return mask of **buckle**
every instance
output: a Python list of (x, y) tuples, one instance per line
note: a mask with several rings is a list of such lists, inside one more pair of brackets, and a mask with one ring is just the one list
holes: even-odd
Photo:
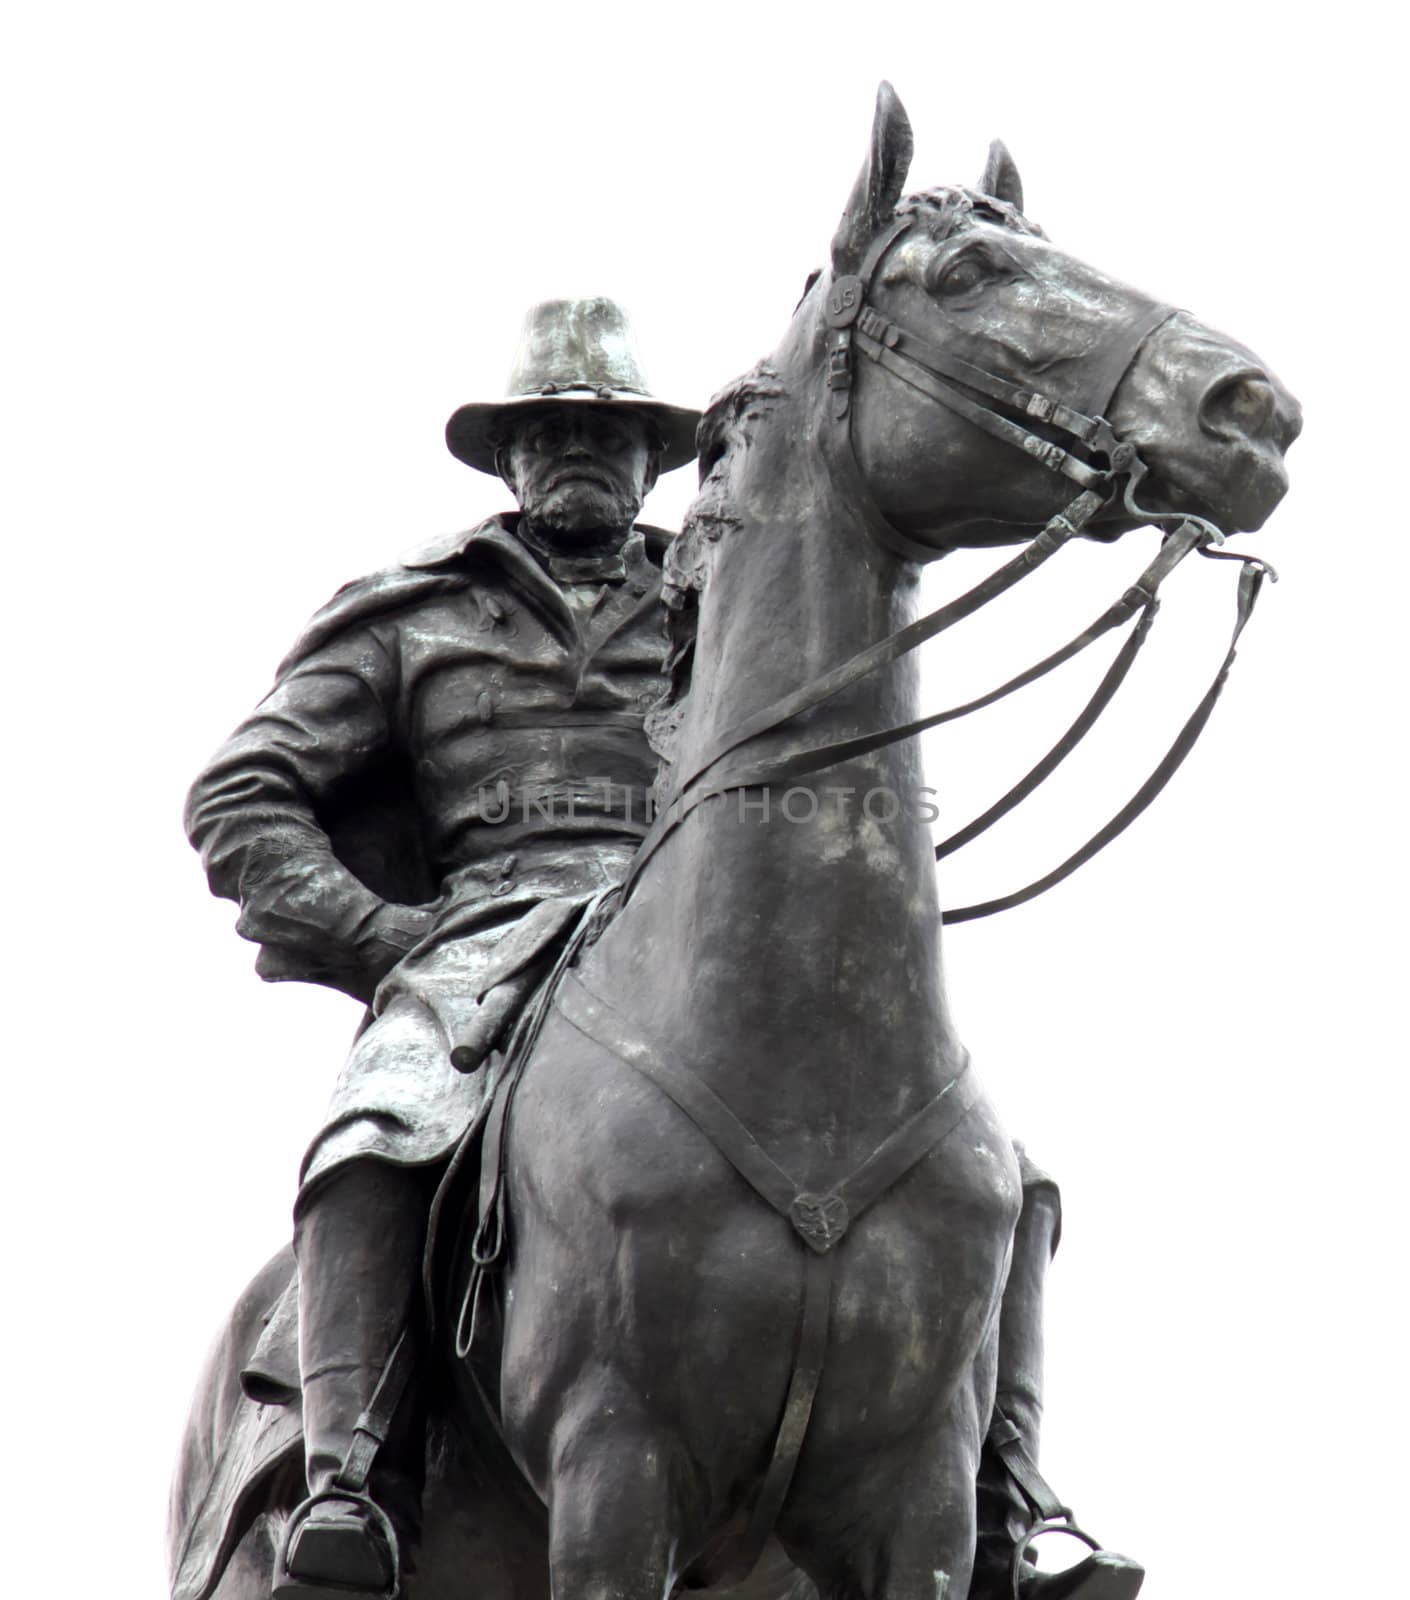
[(829, 351), (827, 382), (828, 387), (834, 390), (850, 388), (852, 381), (850, 339), (845, 333), (839, 342)]

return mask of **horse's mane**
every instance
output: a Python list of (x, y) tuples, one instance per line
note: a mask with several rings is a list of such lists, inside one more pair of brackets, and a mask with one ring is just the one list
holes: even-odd
[(915, 218), (933, 240), (940, 241), (968, 228), (977, 220), (994, 223), (1011, 231), (1030, 236), (1046, 237), (1042, 229), (1026, 217), (1018, 207), (1002, 199), (960, 186), (941, 186), (913, 193), (897, 203), (894, 216)]
[(696, 432), (701, 488), (664, 560), (662, 596), (667, 609), (666, 626), (669, 643), (666, 692), (647, 714), (644, 725), (648, 741), (662, 763), (657, 776), (658, 799), (666, 783), (678, 728), (689, 691), (697, 627), (699, 598), (707, 575), (706, 547), (740, 525), (741, 519), (734, 509), (730, 488), (732, 463), (786, 392), (777, 370), (764, 360), (712, 396)]
[[(701, 489), (665, 559), (663, 588), (669, 642), (667, 690), (646, 717), (646, 734), (661, 763), (657, 779), (658, 799), (667, 782), (677, 732), (689, 691), (700, 596), (708, 569), (704, 548), (742, 524), (731, 497), (733, 463), (786, 392), (778, 371), (765, 360), (721, 389), (708, 403), (697, 432)], [(915, 192), (898, 202), (894, 216), (911, 218), (937, 244), (983, 220), (1024, 235), (1044, 237), (1042, 230), (1007, 201), (966, 188), (942, 186)], [(809, 278), (794, 316), (807, 304), (823, 274), (815, 271)]]

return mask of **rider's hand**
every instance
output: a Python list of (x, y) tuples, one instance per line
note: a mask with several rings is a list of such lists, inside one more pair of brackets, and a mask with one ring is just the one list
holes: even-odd
[(373, 988), (431, 929), (440, 908), (438, 903), (424, 906), (411, 906), (381, 901), (376, 909), (366, 918), (356, 941), (360, 967), (371, 981)]
[(264, 946), (256, 969), (269, 980), (294, 979), (324, 983), (367, 1001), (382, 978), (430, 930), (439, 906), (403, 906), (381, 900), (329, 853), (303, 853), (296, 859), (262, 862), (242, 879), (239, 934)]

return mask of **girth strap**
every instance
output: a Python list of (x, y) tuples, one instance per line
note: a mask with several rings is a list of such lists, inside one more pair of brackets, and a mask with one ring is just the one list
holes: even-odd
[(753, 1190), (790, 1223), (808, 1249), (799, 1328), (783, 1414), (770, 1462), (745, 1532), (736, 1544), (706, 1556), (704, 1582), (723, 1578), (722, 1558), (730, 1560), (729, 1572), (752, 1570), (776, 1522), (797, 1465), (824, 1365), (829, 1328), (836, 1246), (854, 1221), (959, 1126), (980, 1096), (980, 1086), (967, 1061), (945, 1087), (899, 1127), (852, 1173), (823, 1193), (805, 1190), (773, 1160), (729, 1107), (697, 1073), (584, 985), (574, 972), (566, 972), (554, 1004), (579, 1032), (641, 1073), (682, 1111)]

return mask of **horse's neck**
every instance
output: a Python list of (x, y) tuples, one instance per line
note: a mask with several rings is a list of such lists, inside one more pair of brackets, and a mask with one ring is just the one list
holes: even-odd
[[(774, 413), (766, 434), (744, 452), (722, 497), (735, 525), (724, 536), (700, 609), (690, 701), (681, 731), (680, 755), (683, 768), (747, 717), (903, 625), (914, 610), (915, 575), (876, 547), (839, 507), (815, 455), (785, 447), (793, 422), (789, 409)], [(899, 712), (915, 698), (914, 674), (904, 668), (870, 678), (799, 723), (792, 723), (758, 745), (755, 754), (773, 744), (795, 745), (852, 724), (875, 726), (875, 716)]]
[[(929, 832), (919, 805), (922, 777), (913, 743), (833, 766), (792, 786), (740, 790), (706, 802), (671, 837), (645, 872), (632, 907), (640, 994), (649, 992), (656, 1025), (678, 1039), (729, 1102), (786, 1158), (829, 1172), (865, 1155), (946, 1076), (958, 1053), (947, 1016), (939, 967), (939, 917)], [(913, 609), (916, 574), (874, 546), (838, 507), (810, 438), (809, 396), (791, 387), (713, 488), (719, 535), (701, 601), (691, 691), (678, 737), (676, 772), (685, 775), (740, 721), (904, 624)], [(751, 760), (782, 750), (809, 747), (913, 716), (917, 694), (914, 667), (903, 660), (748, 747)]]

